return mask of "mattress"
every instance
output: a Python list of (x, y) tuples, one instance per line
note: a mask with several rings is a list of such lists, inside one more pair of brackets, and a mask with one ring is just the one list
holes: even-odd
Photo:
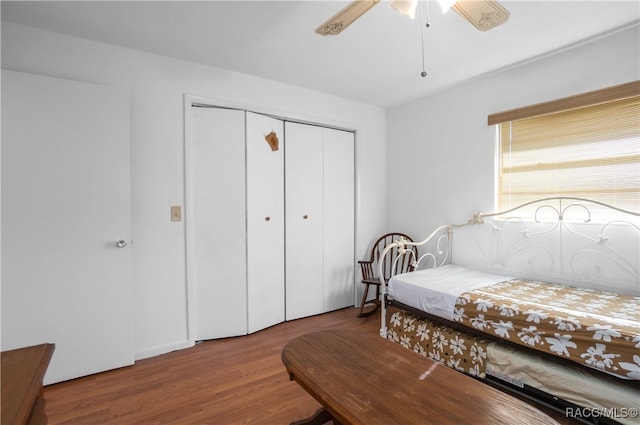
[(486, 374), (508, 382), (521, 388), (525, 384), (536, 389), (583, 407), (599, 412), (604, 414), (616, 412), (620, 415), (614, 419), (623, 424), (639, 424), (639, 419), (630, 415), (624, 415), (624, 412), (637, 412), (640, 407), (640, 387), (631, 383), (625, 383), (604, 375), (591, 373), (585, 369), (573, 367), (556, 362), (545, 361), (541, 356), (531, 352), (519, 350), (497, 343), (490, 343), (487, 348), (486, 366), (485, 370)]
[(454, 321), (454, 308), (458, 297), (465, 292), (489, 286), (510, 279), (510, 277), (487, 273), (451, 264), (445, 266), (396, 275), (389, 280), (388, 294), (394, 299), (407, 305), (448, 320)]

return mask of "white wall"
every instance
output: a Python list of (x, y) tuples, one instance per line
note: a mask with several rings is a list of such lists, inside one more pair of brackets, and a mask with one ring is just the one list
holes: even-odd
[(134, 292), (136, 311), (135, 323), (136, 357), (142, 358), (188, 345), (185, 264), (185, 223), (170, 222), (169, 205), (184, 205), (184, 148), (183, 97), (185, 93), (229, 101), (295, 118), (342, 126), (356, 130), (357, 205), (356, 258), (360, 257), (372, 239), (383, 230), (386, 222), (384, 203), (385, 199), (386, 118), (384, 109), (280, 83), (215, 68), (2, 22), (2, 68), (113, 86), (125, 89), (130, 93), (131, 113), (131, 145), (133, 268)]
[(486, 125), (489, 114), (577, 94), (640, 79), (640, 32), (636, 26), (553, 55), (477, 79), (428, 97), (390, 108), (387, 115), (388, 141), (388, 228), (405, 232), (421, 240), (434, 228), (443, 223), (466, 221), (474, 211), (491, 211), (494, 207), (494, 130)]

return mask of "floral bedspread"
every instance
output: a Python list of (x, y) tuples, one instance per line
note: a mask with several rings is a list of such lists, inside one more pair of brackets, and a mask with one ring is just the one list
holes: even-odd
[(387, 339), (400, 344), (405, 347), (457, 370), (481, 378), (485, 378), (486, 354), (488, 341), (453, 330), (449, 327), (438, 325), (426, 319), (423, 319), (402, 310), (393, 313), (389, 320), (387, 332)]
[(640, 297), (628, 296), (545, 283), (515, 279), (465, 293), (458, 297), (454, 314), (455, 320), (476, 329), (525, 346), (566, 358), (625, 379), (640, 380)]

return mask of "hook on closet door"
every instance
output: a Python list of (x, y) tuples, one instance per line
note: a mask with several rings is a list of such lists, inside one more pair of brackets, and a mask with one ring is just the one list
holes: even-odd
[(278, 151), (279, 149), (279, 141), (277, 136), (275, 132), (271, 131), (270, 133), (265, 136), (265, 139), (269, 145), (272, 151)]

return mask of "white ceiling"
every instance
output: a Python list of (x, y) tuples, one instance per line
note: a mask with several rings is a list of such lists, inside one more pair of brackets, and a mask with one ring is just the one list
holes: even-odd
[(438, 3), (428, 1), (430, 28), (424, 32), (425, 63), (428, 76), (422, 79), (421, 28), (419, 17), (414, 21), (390, 9), (388, 1), (384, 0), (339, 35), (323, 37), (314, 33), (315, 28), (346, 5), (348, 1), (46, 1), (6, 1), (2, 0), (2, 20), (241, 72), (316, 90), (375, 105), (391, 106), (424, 96), (468, 79), (523, 62), (576, 44), (588, 39), (638, 23), (640, 19), (640, 4), (637, 0), (615, 1), (500, 1), (512, 13), (508, 22), (487, 32), (479, 31), (452, 10), (443, 16)]

